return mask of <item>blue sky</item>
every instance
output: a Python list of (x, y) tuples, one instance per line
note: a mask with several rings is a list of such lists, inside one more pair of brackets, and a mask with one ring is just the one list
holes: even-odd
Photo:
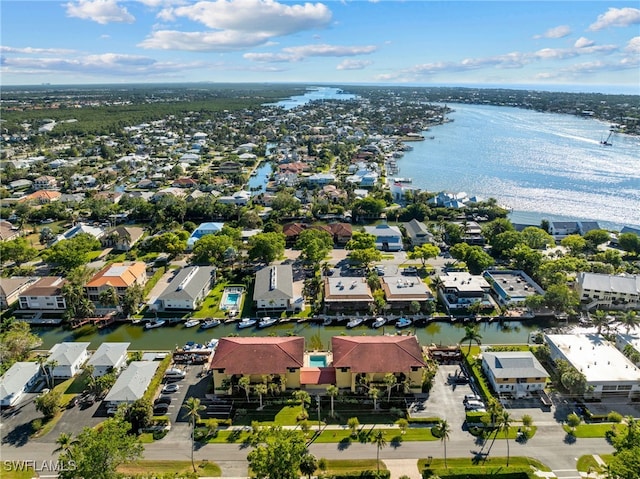
[(197, 2), (186, 0), (63, 0), (57, 1), (1, 0), (0, 70), (2, 85), (54, 84), (176, 82), (273, 82), (466, 85), (538, 85), (542, 88), (640, 93), (640, 3), (595, 1), (472, 1), (349, 1), (205, 0)]

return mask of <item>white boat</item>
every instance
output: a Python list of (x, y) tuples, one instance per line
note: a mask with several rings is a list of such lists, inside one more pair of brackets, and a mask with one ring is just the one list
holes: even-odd
[(157, 328), (163, 326), (166, 322), (165, 320), (161, 319), (155, 319), (145, 324), (145, 329), (152, 329)]
[(258, 323), (258, 328), (265, 328), (271, 326), (275, 324), (279, 321), (279, 318), (275, 317), (265, 317), (261, 319), (260, 319)]
[(382, 317), (378, 317), (372, 324), (372, 328), (376, 329), (381, 327), (385, 325), (387, 321), (386, 318)]
[(186, 321), (184, 325), (187, 328), (189, 328), (197, 326), (200, 324), (200, 320), (198, 319), (191, 319), (187, 321)]
[(200, 324), (200, 329), (207, 329), (215, 327), (220, 325), (221, 321), (218, 319), (208, 319), (206, 320)]
[(328, 326), (332, 325), (333, 319), (331, 318), (325, 318), (323, 321), (323, 326)]
[(358, 326), (364, 322), (364, 318), (353, 318), (347, 323), (346, 327), (349, 328), (354, 328)]
[(242, 329), (251, 327), (257, 324), (257, 319), (249, 318), (245, 318), (238, 322), (237, 325), (238, 329)]
[(398, 319), (395, 326), (397, 327), (395, 328), (404, 328), (409, 326), (412, 324), (412, 320), (408, 318), (402, 317)]

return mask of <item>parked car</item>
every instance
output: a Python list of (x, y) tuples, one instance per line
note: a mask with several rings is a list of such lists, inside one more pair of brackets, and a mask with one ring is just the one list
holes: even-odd
[(475, 401), (482, 402), (482, 398), (479, 395), (475, 394), (468, 394), (464, 396), (463, 403), (465, 403), (465, 404), (469, 401)]
[(172, 384), (166, 384), (162, 389), (161, 393), (163, 394), (174, 393), (178, 391), (179, 389), (179, 385), (174, 383), (170, 383)]
[(172, 398), (168, 396), (159, 396), (154, 402), (154, 407), (155, 405), (164, 404), (168, 405), (172, 402)]
[(113, 416), (117, 413), (118, 409), (118, 407), (114, 406), (112, 406), (108, 408), (106, 412), (107, 416)]
[(473, 401), (467, 401), (465, 404), (465, 409), (470, 410), (484, 409), (485, 408), (485, 404), (483, 402), (475, 400), (471, 400)]
[(153, 414), (156, 415), (163, 415), (167, 414), (169, 406), (168, 404), (162, 403), (154, 406), (153, 410)]
[(171, 368), (166, 371), (164, 376), (166, 380), (179, 380), (183, 379), (186, 375), (186, 372), (180, 369), (176, 368)]

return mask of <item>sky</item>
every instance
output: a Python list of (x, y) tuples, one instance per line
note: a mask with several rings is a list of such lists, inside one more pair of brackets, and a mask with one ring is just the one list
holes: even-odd
[(341, 84), (535, 86), (548, 90), (587, 91), (640, 94), (640, 2), (576, 1), (433, 1), (425, 0), (321, 1), (315, 2), (272, 0), (2, 0), (0, 7), (0, 80), (3, 85), (196, 82), (317, 83)]

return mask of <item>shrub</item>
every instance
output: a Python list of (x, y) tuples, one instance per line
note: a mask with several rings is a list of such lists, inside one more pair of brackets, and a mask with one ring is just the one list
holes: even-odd
[(607, 416), (608, 421), (616, 423), (618, 423), (622, 422), (623, 416), (619, 413), (615, 411), (611, 411)]
[(43, 423), (41, 418), (35, 418), (31, 423), (32, 428), (34, 432), (36, 432), (42, 429)]

